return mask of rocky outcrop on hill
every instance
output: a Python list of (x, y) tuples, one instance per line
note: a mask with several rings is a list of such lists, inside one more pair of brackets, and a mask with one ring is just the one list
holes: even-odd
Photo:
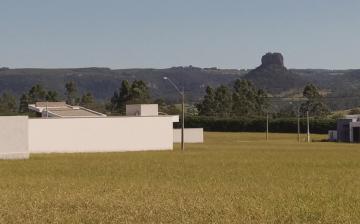
[(244, 76), (244, 78), (253, 82), (257, 87), (262, 88), (271, 93), (276, 93), (274, 94), (280, 93), (287, 90), (298, 88), (302, 88), (306, 83), (305, 79), (301, 77), (301, 76), (290, 71), (284, 66), (284, 59), (281, 53), (267, 53), (262, 57), (261, 61), (261, 65)]
[(282, 54), (280, 53), (268, 53), (263, 56), (262, 57), (261, 62), (262, 62), (261, 66), (265, 67), (273, 65), (276, 65), (284, 67), (284, 59)]

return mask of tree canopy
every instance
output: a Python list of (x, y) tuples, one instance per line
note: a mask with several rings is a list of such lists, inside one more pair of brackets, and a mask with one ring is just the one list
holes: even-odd
[(255, 87), (250, 81), (246, 80), (236, 80), (231, 91), (227, 86), (222, 85), (214, 89), (208, 86), (206, 89), (206, 93), (203, 99), (197, 106), (200, 115), (205, 116), (232, 117), (237, 116), (256, 116), (264, 114), (269, 104), (268, 103), (267, 94), (262, 90)]

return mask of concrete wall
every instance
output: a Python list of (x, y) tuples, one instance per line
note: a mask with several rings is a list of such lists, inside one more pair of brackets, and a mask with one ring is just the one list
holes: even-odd
[(29, 149), (31, 153), (46, 153), (83, 152), (101, 152), (124, 151), (164, 150), (168, 150), (173, 148), (173, 122), (174, 118), (170, 116), (163, 116), (159, 117), (119, 117), (97, 118), (72, 118), (50, 119), (29, 119)]
[(158, 104), (135, 104), (131, 105), (126, 105), (126, 115), (129, 116), (158, 116)]
[(0, 119), (0, 159), (25, 159), (29, 158), (28, 141), (28, 116), (1, 116)]
[[(185, 143), (203, 143), (204, 141), (203, 132), (203, 128), (185, 128), (184, 131), (184, 139)], [(181, 141), (181, 129), (174, 129), (174, 143), (180, 143)]]

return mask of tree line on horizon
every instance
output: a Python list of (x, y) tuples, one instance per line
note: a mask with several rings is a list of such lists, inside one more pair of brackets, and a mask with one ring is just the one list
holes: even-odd
[(158, 103), (161, 111), (171, 114), (177, 114), (181, 112), (174, 105), (166, 103), (165, 100), (159, 99), (153, 100), (151, 99), (149, 89), (145, 82), (141, 80), (135, 80), (131, 82), (123, 80), (120, 87), (116, 90), (114, 92), (109, 101), (103, 103), (95, 101), (95, 98), (91, 92), (87, 92), (80, 94), (74, 81), (67, 82), (64, 87), (65, 91), (64, 96), (55, 91), (44, 88), (40, 83), (33, 86), (18, 99), (13, 95), (5, 91), (0, 97), (0, 114), (4, 115), (27, 114), (32, 115), (28, 108), (28, 104), (33, 104), (37, 102), (55, 102), (64, 101), (68, 104), (81, 106), (101, 112), (116, 115), (121, 115), (125, 114), (125, 108), (126, 104), (151, 103)]
[[(120, 87), (116, 90), (107, 102), (103, 103), (97, 102), (91, 92), (87, 92), (80, 94), (74, 81), (66, 82), (64, 88), (66, 93), (62, 96), (56, 91), (45, 89), (42, 85), (38, 84), (31, 87), (27, 92), (23, 93), (18, 101), (12, 94), (5, 92), (0, 96), (0, 114), (6, 115), (19, 114), (29, 114), (28, 104), (34, 104), (35, 102), (46, 101), (50, 102), (63, 101), (70, 105), (78, 105), (101, 112), (114, 115), (124, 115), (126, 104), (151, 103), (158, 103), (160, 111), (169, 114), (180, 114), (180, 110), (174, 104), (170, 104), (161, 99), (151, 100), (149, 89), (145, 82), (141, 80), (136, 80), (132, 82), (123, 79)], [(271, 112), (271, 101), (266, 92), (262, 89), (256, 88), (250, 81), (237, 79), (231, 87), (223, 85), (215, 88), (207, 86), (203, 99), (195, 105), (196, 110), (191, 112), (192, 115), (229, 118), (232, 117), (261, 117)], [(330, 112), (317, 88), (313, 84), (308, 84), (303, 91), (303, 95), (307, 100), (300, 105), (299, 112), (303, 115), (308, 111), (310, 115), (319, 117), (328, 115)], [(277, 112), (277, 116), (294, 116), (297, 112), (290, 108)]]

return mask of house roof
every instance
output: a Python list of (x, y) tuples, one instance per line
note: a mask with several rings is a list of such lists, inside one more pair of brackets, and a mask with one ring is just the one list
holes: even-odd
[(106, 117), (106, 115), (86, 108), (78, 106), (74, 106), (68, 105), (64, 102), (36, 102), (35, 104), (31, 104), (28, 106), (30, 110), (40, 113), (44, 116), (65, 118), (74, 117)]

